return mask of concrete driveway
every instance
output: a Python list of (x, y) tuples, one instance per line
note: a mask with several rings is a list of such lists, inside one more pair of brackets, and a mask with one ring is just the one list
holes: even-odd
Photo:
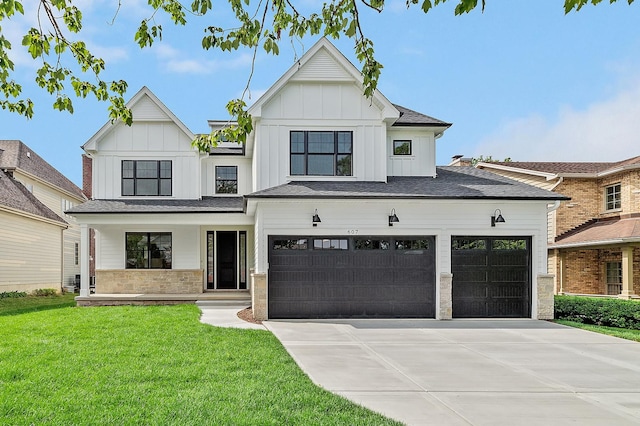
[(316, 384), (369, 408), (410, 425), (591, 425), (615, 425), (640, 424), (640, 344), (542, 321), (526, 320), (371, 320), (300, 321), (268, 321), (263, 324), (276, 335), (300, 366)]

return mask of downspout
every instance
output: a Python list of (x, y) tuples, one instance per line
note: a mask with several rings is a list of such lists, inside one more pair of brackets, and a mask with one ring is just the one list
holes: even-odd
[[(559, 294), (563, 294), (564, 275), (563, 270), (564, 268), (563, 255), (559, 249), (554, 250), (556, 257), (556, 267), (557, 277), (556, 275), (557, 284), (555, 285), (555, 289)], [(556, 211), (560, 206), (561, 200), (555, 200), (554, 204), (547, 207), (547, 211), (548, 215), (549, 215)], [(554, 187), (554, 188), (558, 186), (562, 181), (562, 176), (558, 183)], [(547, 259), (547, 270), (549, 264)], [(555, 219), (553, 222), (555, 227)], [(555, 228), (554, 231), (555, 234)]]

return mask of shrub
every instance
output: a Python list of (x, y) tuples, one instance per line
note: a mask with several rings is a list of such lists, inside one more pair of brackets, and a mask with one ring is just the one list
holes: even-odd
[(56, 289), (48, 288), (44, 288), (46, 289), (37, 289), (32, 292), (32, 295), (37, 296), (50, 296), (57, 295), (57, 293), (58, 293)]
[(9, 298), (17, 298), (26, 297), (28, 293), (24, 292), (13, 291), (9, 292), (0, 292), (0, 299)]
[(555, 318), (560, 319), (589, 324), (631, 329), (640, 329), (640, 303), (632, 300), (625, 300), (609, 298), (599, 298), (575, 296), (555, 296)]

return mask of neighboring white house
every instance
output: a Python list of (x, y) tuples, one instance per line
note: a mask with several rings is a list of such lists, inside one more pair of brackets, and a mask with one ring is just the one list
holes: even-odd
[[(194, 134), (145, 87), (127, 103), (133, 113), (133, 126), (108, 122), (83, 147), (92, 162), (92, 200), (68, 211), (81, 225), (84, 252), (80, 304), (128, 302), (188, 300), (232, 291), (250, 293), (256, 318), (389, 317), (519, 317), (548, 318), (553, 316), (553, 278), (547, 275), (546, 219), (549, 205), (566, 197), (473, 168), (435, 167), (436, 142), (450, 124), (391, 103), (379, 91), (369, 100), (362, 95), (362, 75), (331, 43), (322, 38), (251, 107), (254, 129), (245, 146), (227, 142), (203, 154), (191, 147)], [(95, 229), (96, 293), (89, 295), (89, 229)], [(210, 127), (220, 126), (222, 122), (212, 121)]]
[(0, 269), (0, 291), (28, 291), (40, 288), (54, 288), (60, 290), (63, 286), (74, 285), (80, 273), (80, 230), (71, 216), (65, 215), (64, 211), (87, 200), (81, 190), (21, 141), (15, 140), (0, 140), (0, 166), (3, 182), (0, 186)]

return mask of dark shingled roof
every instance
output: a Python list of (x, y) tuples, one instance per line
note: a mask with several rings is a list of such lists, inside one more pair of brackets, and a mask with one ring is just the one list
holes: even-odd
[(39, 216), (43, 218), (58, 222), (64, 224), (68, 223), (55, 213), (41, 202), (32, 194), (28, 191), (26, 187), (0, 169), (0, 206)]
[(140, 213), (148, 214), (151, 213), (242, 213), (244, 205), (243, 197), (203, 197), (203, 200), (147, 199), (92, 200), (76, 206), (66, 212), (71, 215), (80, 214), (108, 214), (129, 213), (133, 214)]
[(616, 162), (514, 162), (491, 162), (494, 164), (521, 169), (554, 174), (597, 174), (627, 166), (632, 166), (636, 165), (640, 168), (640, 156), (639, 156)]
[(446, 127), (450, 127), (452, 124), (437, 119), (412, 110), (396, 104), (393, 104), (396, 109), (400, 112), (400, 117), (394, 122), (393, 126), (427, 126)]
[(389, 177), (388, 182), (338, 181), (296, 181), (246, 195), (247, 198), (407, 198), (430, 199), (509, 199), (532, 200), (569, 200), (565, 196), (529, 185), (486, 171), (470, 167), (437, 167), (437, 178), (427, 177)]
[(18, 140), (0, 140), (0, 169), (18, 169), (35, 176), (82, 199), (85, 198), (81, 189), (48, 163), (22, 142)]

